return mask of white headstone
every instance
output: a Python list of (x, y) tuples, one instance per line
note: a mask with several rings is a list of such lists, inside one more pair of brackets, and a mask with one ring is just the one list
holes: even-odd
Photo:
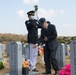
[(68, 53), (68, 44), (65, 44), (65, 54), (67, 57)]
[(71, 75), (76, 75), (76, 39), (74, 42), (73, 40), (70, 44), (70, 55), (71, 67)]
[(10, 75), (22, 75), (22, 44), (19, 42), (13, 42), (9, 44), (8, 47), (10, 51), (9, 50), (10, 63)]
[(0, 44), (0, 60), (2, 60), (2, 54), (4, 51), (4, 44)]
[(65, 48), (64, 44), (59, 44), (57, 51), (56, 57), (57, 59), (59, 68), (62, 68), (65, 64)]
[(24, 57), (28, 59), (30, 58), (30, 53), (29, 44), (27, 43), (23, 44), (22, 45), (22, 55), (26, 56)]
[(11, 45), (7, 44), (6, 47), (7, 56), (9, 56), (10, 50), (9, 46)]

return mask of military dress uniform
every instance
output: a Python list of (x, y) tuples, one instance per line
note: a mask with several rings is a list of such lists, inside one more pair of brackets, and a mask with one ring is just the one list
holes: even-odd
[[(30, 60), (32, 63), (33, 64), (31, 68), (32, 70), (36, 69), (37, 58), (38, 54), (38, 47), (34, 48), (33, 49), (33, 45), (37, 43), (38, 37), (38, 30), (39, 24), (38, 26), (38, 21), (34, 19), (30, 19), (25, 22), (27, 30), (28, 30), (28, 36), (27, 37), (30, 48)], [(26, 14), (30, 15), (33, 15), (34, 13), (34, 11), (31, 11)]]

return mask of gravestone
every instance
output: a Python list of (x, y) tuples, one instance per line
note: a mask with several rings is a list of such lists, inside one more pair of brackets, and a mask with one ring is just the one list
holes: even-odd
[(71, 67), (71, 75), (76, 75), (76, 39), (74, 42), (73, 40), (70, 44), (70, 55)]
[(13, 42), (9, 44), (8, 43), (8, 47), (10, 51), (9, 51), (10, 65), (10, 75), (22, 75), (22, 44), (19, 42)]
[(1, 44), (0, 47), (0, 60), (2, 60), (2, 53)]
[(58, 63), (59, 68), (62, 68), (65, 64), (65, 48), (64, 44), (59, 44), (58, 49), (57, 47), (57, 52), (56, 56)]
[(29, 44), (27, 43), (23, 43), (22, 46), (22, 55), (26, 56), (24, 57), (28, 59), (30, 58), (30, 53)]
[(10, 50), (9, 46), (11, 45), (9, 44), (7, 44), (6, 47), (7, 56), (9, 56)]
[(65, 44), (65, 54), (67, 57), (68, 53), (68, 44)]
[(0, 60), (2, 60), (2, 55), (4, 52), (4, 44), (0, 44)]

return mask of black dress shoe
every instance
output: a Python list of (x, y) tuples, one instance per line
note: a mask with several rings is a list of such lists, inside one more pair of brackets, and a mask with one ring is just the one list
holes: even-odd
[(38, 72), (39, 71), (35, 69), (31, 70), (34, 72)]
[(43, 72), (45, 73), (41, 73), (44, 74), (51, 74), (51, 72)]
[(53, 75), (58, 75), (59, 71), (55, 71), (55, 74)]

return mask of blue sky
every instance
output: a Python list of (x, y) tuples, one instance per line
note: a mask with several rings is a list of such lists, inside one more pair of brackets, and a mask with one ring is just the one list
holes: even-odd
[[(39, 18), (43, 17), (47, 18), (45, 19), (48, 20), (53, 24), (55, 25), (58, 33), (58, 36), (76, 36), (76, 0), (0, 0), (0, 33), (8, 33), (23, 34), (27, 34), (27, 30), (25, 24), (25, 20), (29, 19), (27, 18), (27, 14), (25, 14), (29, 11), (34, 9), (34, 5), (37, 4), (38, 4), (39, 8), (38, 12)], [(39, 29), (39, 33), (40, 35), (40, 31)]]

